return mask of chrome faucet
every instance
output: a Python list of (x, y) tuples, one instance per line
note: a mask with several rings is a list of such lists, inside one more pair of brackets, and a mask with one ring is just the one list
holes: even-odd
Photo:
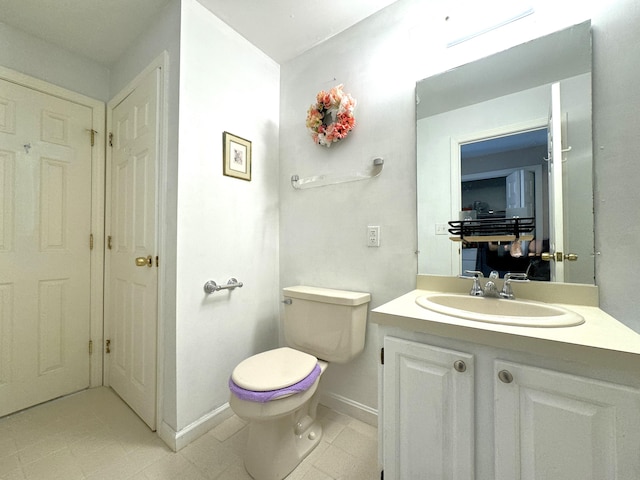
[(511, 299), (515, 299), (515, 298), (511, 284), (513, 282), (529, 282), (529, 280), (526, 273), (509, 273), (511, 272), (505, 274), (503, 288), (499, 295), (500, 298)]
[(489, 279), (486, 283), (484, 289), (484, 297), (497, 298), (501, 295), (500, 294), (494, 281), (499, 277), (499, 273), (496, 271), (491, 271), (490, 276), (489, 274)]
[(478, 296), (492, 298), (515, 299), (512, 287), (512, 282), (529, 282), (526, 273), (506, 273), (504, 277), (504, 283), (501, 291), (498, 291), (495, 280), (499, 278), (499, 273), (492, 270), (484, 287), (479, 280), (485, 277), (481, 271), (464, 270), (466, 275), (460, 275), (460, 278), (464, 278), (473, 279), (473, 284), (469, 294), (473, 296)]

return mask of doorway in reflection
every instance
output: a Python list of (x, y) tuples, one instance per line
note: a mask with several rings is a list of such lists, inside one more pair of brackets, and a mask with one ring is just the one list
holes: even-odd
[(499, 242), (463, 243), (462, 254), (462, 270), (477, 270), (488, 276), (491, 271), (498, 271), (501, 278), (508, 272), (527, 272), (534, 280), (549, 280), (549, 264), (540, 260), (540, 255), (548, 246), (549, 204), (547, 156), (547, 128), (540, 128), (467, 143), (460, 145), (461, 177), (461, 205), (463, 211), (472, 211), (473, 217), (478, 219), (535, 218), (536, 229), (533, 240), (520, 240), (513, 242)]

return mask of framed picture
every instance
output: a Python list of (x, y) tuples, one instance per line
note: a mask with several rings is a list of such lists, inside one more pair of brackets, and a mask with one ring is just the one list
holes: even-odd
[(229, 176), (248, 181), (251, 181), (251, 141), (242, 138), (227, 132), (223, 132), (223, 174)]

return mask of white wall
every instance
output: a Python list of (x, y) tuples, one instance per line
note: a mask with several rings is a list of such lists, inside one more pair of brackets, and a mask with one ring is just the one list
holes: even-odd
[[(637, 183), (640, 173), (637, 107), (640, 103), (640, 92), (635, 83), (640, 72), (632, 50), (640, 41), (640, 4), (634, 0), (618, 0), (599, 5), (592, 14), (589, 2), (532, 1), (536, 12), (527, 18), (448, 50), (444, 46), (446, 6), (415, 0), (403, 0), (282, 66), (280, 139), (281, 257), (281, 286), (300, 283), (372, 292), (374, 307), (412, 289), (415, 285), (416, 193), (414, 101), (415, 82), (424, 77), (582, 21), (592, 17), (594, 50), (594, 141), (596, 181), (596, 215), (597, 283), (601, 286), (602, 308), (640, 332), (640, 321), (635, 312), (636, 277), (640, 261), (634, 245), (640, 229), (639, 221), (628, 221), (640, 199)], [(358, 126), (345, 141), (328, 149), (313, 144), (304, 127), (306, 111), (320, 89), (327, 89), (340, 82), (359, 102), (356, 112)], [(323, 386), (330, 394), (342, 396), (372, 409), (377, 408), (376, 379), (377, 349), (374, 326), (370, 325), (365, 353), (351, 365), (329, 367)], [(379, 179), (302, 191), (293, 190), (288, 180), (293, 173), (301, 176), (356, 170), (374, 156), (385, 156), (385, 168)], [(372, 224), (381, 226), (381, 248), (366, 248), (365, 227)]]
[(22, 31), (0, 22), (0, 65), (48, 82), (102, 101), (108, 100), (108, 87), (109, 71), (106, 67), (88, 59), (72, 53), (41, 40)]
[(180, 47), (180, 0), (171, 0), (165, 7), (158, 12), (147, 30), (140, 33), (136, 40), (110, 68), (109, 83), (109, 98), (116, 96), (136, 76), (165, 50), (169, 55), (171, 73), (170, 84), (172, 96), (178, 92)]
[[(178, 169), (177, 264), (176, 324), (177, 431), (185, 428), (228, 402), (229, 393), (227, 382), (234, 367), (244, 358), (277, 345), (278, 335), (278, 150), (279, 66), (211, 13), (197, 0), (183, 0), (181, 14), (179, 161)], [(222, 135), (224, 130), (252, 141), (252, 178), (250, 182), (222, 175)], [(205, 295), (203, 285), (209, 279), (225, 284), (231, 276), (245, 283), (242, 288)]]

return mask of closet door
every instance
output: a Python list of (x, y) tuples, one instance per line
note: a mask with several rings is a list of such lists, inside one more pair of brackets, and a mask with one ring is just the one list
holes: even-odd
[(90, 299), (91, 275), (90, 262), (92, 155), (91, 141), (92, 109), (12, 82), (0, 80), (0, 416), (88, 387), (90, 374), (89, 340), (90, 336)]

